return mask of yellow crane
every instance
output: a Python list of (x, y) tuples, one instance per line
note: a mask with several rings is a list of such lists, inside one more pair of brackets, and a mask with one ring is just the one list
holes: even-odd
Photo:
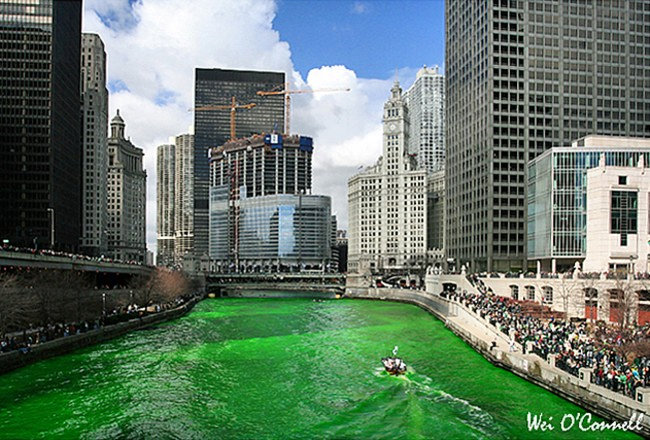
[(231, 105), (210, 105), (193, 108), (196, 111), (223, 110), (230, 109), (230, 140), (234, 140), (236, 137), (236, 124), (235, 117), (237, 109), (250, 109), (256, 106), (256, 103), (242, 104), (237, 104), (235, 96), (231, 98)]
[(290, 135), (290, 119), (291, 115), (290, 110), (290, 94), (299, 94), (323, 92), (329, 92), (350, 91), (350, 88), (330, 88), (314, 89), (292, 90), (288, 89), (290, 84), (286, 83), (283, 90), (259, 91), (255, 92), (260, 96), (285, 95), (285, 134)]

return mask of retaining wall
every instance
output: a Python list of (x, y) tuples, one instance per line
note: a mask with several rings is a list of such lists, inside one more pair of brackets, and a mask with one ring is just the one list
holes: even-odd
[(5, 353), (0, 353), (0, 374), (5, 373), (40, 360), (71, 352), (75, 350), (99, 343), (125, 334), (131, 331), (143, 328), (180, 317), (190, 311), (200, 299), (194, 299), (177, 308), (153, 314), (112, 325), (89, 331), (85, 333), (59, 338), (40, 344), (31, 347), (30, 351), (24, 354), (17, 350)]

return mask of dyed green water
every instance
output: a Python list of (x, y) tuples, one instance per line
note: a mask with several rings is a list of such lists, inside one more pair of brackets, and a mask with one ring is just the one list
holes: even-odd
[[(44, 361), (0, 377), (0, 437), (7, 438), (330, 438), (604, 438), (603, 432), (589, 436), (576, 429), (562, 435), (559, 426), (551, 433), (529, 433), (525, 419), (528, 411), (552, 415), (556, 421), (564, 414), (585, 411), (507, 372), (492, 366), (452, 334), (438, 321), (413, 305), (345, 300), (315, 303), (310, 300), (264, 299), (205, 300), (184, 318), (61, 357)], [(380, 369), (379, 358), (387, 354), (395, 344), (413, 370), (405, 377), (389, 377)], [(622, 433), (607, 433), (606, 438), (622, 438)]]

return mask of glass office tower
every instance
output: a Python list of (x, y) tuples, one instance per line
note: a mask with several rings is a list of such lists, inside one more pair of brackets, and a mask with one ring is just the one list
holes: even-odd
[(51, 247), (67, 250), (76, 250), (81, 236), (81, 162), (82, 158), (80, 92), (80, 59), (82, 2), (69, 0), (32, 0), (22, 1), (0, 2), (0, 117), (0, 238), (15, 245), (34, 247)]
[[(195, 106), (222, 105), (229, 105), (233, 96), (239, 104), (256, 103), (254, 108), (236, 111), (236, 138), (273, 131), (274, 127), (284, 128), (284, 95), (258, 96), (256, 91), (283, 90), (285, 82), (285, 74), (281, 72), (264, 72), (197, 68), (195, 72)], [(208, 198), (209, 173), (208, 148), (223, 145), (230, 137), (230, 109), (220, 110), (196, 111), (195, 116), (194, 171), (194, 255), (198, 258), (208, 254)]]

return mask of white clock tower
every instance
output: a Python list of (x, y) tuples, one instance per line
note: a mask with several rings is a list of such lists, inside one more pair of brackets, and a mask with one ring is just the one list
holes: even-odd
[(402, 95), (402, 90), (398, 81), (396, 81), (391, 89), (391, 97), (384, 105), (383, 128), (383, 143), (384, 173), (388, 175), (395, 175), (409, 169), (410, 162), (406, 156), (408, 143), (408, 109), (406, 106), (406, 102)]
[(415, 158), (407, 153), (409, 125), (407, 105), (397, 80), (392, 88), (390, 97), (384, 106), (383, 125), (383, 154), (374, 166), (367, 169), (349, 179), (348, 184), (349, 264), (348, 269), (350, 273), (363, 273), (367, 271), (386, 274), (396, 273), (425, 268), (426, 261), (426, 171), (416, 169)]

